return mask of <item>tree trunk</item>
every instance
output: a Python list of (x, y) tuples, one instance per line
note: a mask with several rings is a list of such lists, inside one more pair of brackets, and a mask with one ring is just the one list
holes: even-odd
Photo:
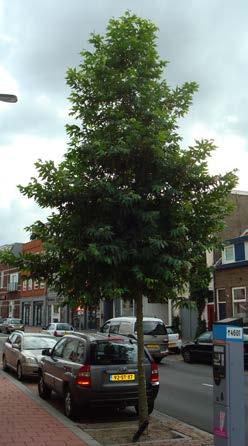
[(136, 313), (137, 321), (137, 327), (138, 349), (138, 374), (139, 396), (139, 402), (138, 406), (139, 410), (139, 427), (144, 423), (144, 421), (148, 420), (148, 410), (146, 390), (146, 383), (144, 363), (144, 345), (143, 322), (143, 298), (142, 293), (139, 293), (136, 300), (137, 306), (137, 315)]

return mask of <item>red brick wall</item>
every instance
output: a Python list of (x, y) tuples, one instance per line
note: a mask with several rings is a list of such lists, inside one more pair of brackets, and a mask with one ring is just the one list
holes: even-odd
[(215, 283), (215, 290), (221, 289), (225, 289), (225, 293), (227, 306), (227, 317), (232, 317), (233, 313), (232, 306), (232, 288), (241, 287), (246, 287), (246, 292), (248, 295), (248, 267), (243, 267), (237, 268), (224, 269), (224, 270), (215, 271), (215, 275), (214, 279)]

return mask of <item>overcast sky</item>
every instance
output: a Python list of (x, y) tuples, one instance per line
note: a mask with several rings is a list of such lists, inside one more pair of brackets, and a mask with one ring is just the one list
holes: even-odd
[(0, 0), (0, 93), (12, 93), (18, 95), (18, 102), (14, 104), (0, 103), (0, 244), (28, 241), (29, 235), (23, 228), (40, 218), (45, 218), (45, 212), (39, 209), (32, 201), (25, 198), (18, 191), (16, 184), (27, 184), (31, 176), (35, 175), (34, 163), (38, 158), (59, 161), (66, 150), (65, 124), (68, 120), (68, 91), (65, 81), (66, 69), (80, 64), (80, 50), (88, 47), (88, 39), (90, 32), (104, 33), (109, 18), (121, 16), (127, 9), (143, 17), (151, 19), (159, 28), (158, 45), (160, 56), (170, 62), (164, 75), (171, 86), (194, 80), (199, 84), (199, 91), (195, 96), (190, 112), (181, 123), (181, 131), (184, 145), (192, 144), (195, 138), (205, 137), (214, 138), (219, 148), (209, 162), (211, 173), (222, 172), (235, 168), (239, 168), (239, 190), (248, 190), (248, 150), (247, 145), (248, 127), (247, 123), (248, 97), (247, 79), (248, 65), (248, 0), (141, 0), (25, 0)]

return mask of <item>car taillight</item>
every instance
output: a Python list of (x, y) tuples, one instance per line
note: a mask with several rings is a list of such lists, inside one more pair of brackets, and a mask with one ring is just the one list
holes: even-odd
[(150, 380), (151, 384), (159, 384), (159, 379), (158, 366), (156, 362), (152, 362), (151, 365), (151, 376)]
[(83, 387), (91, 387), (91, 380), (90, 369), (90, 365), (85, 365), (81, 367), (80, 367), (75, 380), (75, 384), (79, 385)]

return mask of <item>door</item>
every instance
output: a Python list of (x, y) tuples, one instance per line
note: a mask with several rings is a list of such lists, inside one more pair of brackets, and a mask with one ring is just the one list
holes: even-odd
[(64, 383), (71, 381), (74, 375), (74, 365), (76, 361), (77, 357), (77, 351), (79, 340), (77, 339), (73, 339), (67, 338), (67, 341), (63, 349), (62, 353), (61, 358), (59, 358), (56, 364), (56, 377), (54, 385), (56, 392), (62, 395), (64, 391)]
[(52, 351), (51, 356), (48, 356), (44, 357), (43, 370), (43, 374), (44, 380), (47, 385), (54, 390), (55, 390), (55, 386), (57, 389), (56, 380), (60, 378), (58, 377), (57, 376), (57, 369), (58, 363), (62, 357), (62, 353), (66, 343), (67, 342), (67, 338), (62, 338), (55, 346)]
[(195, 359), (203, 362), (210, 363), (212, 362), (212, 355), (213, 347), (212, 332), (205, 332), (197, 338), (197, 341), (195, 345), (194, 353)]
[(6, 360), (6, 362), (10, 365), (14, 364), (13, 363), (12, 350), (12, 344), (14, 343), (17, 336), (17, 334), (13, 334), (11, 335), (10, 335), (5, 344), (4, 348), (4, 352)]

